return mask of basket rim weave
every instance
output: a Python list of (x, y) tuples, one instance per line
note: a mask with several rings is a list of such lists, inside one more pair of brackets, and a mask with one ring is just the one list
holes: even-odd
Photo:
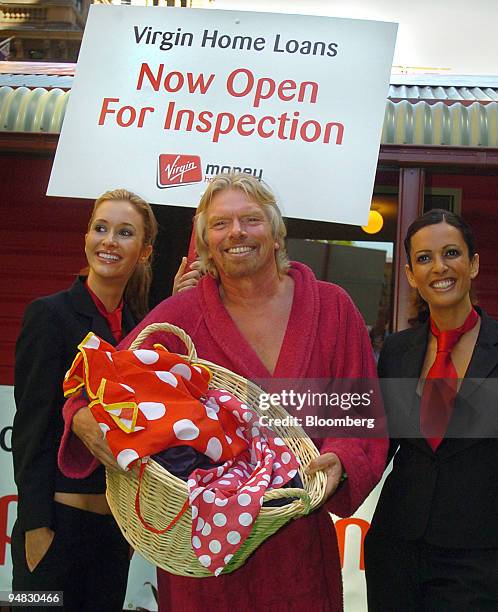
[[(173, 574), (200, 578), (214, 575), (200, 564), (192, 549), (191, 540), (191, 510), (187, 511), (169, 532), (159, 535), (146, 530), (136, 514), (134, 504), (138, 483), (137, 469), (127, 473), (107, 470), (107, 499), (112, 512), (124, 536), (133, 547), (150, 562)], [(266, 491), (264, 501), (285, 497), (295, 499), (288, 504), (278, 507), (262, 506), (251, 533), (223, 571), (222, 575), (233, 571), (242, 565), (250, 554), (268, 537), (289, 521), (305, 515), (317, 508), (324, 501), (326, 478), (321, 470), (310, 476), (304, 473), (304, 469), (311, 459), (318, 457), (319, 453), (314, 444), (301, 427), (294, 425), (270, 428), (281, 438), (300, 461), (299, 473), (305, 489), (283, 488)], [(148, 459), (141, 485), (140, 506), (144, 518), (158, 529), (165, 528), (177, 514), (188, 497), (187, 483), (174, 476), (152, 459)], [(130, 346), (129, 350), (136, 350), (149, 335), (159, 332), (172, 333), (183, 341), (187, 349), (187, 355), (178, 355), (190, 363), (196, 363), (208, 367), (214, 375), (209, 386), (228, 391), (240, 398), (241, 389), (247, 397), (258, 397), (263, 390), (249, 380), (208, 360), (198, 358), (194, 343), (190, 337), (183, 329), (168, 323), (154, 323), (144, 328)], [(269, 402), (270, 408), (263, 413), (283, 420), (288, 414), (282, 407)], [(258, 401), (244, 400), (257, 414)]]

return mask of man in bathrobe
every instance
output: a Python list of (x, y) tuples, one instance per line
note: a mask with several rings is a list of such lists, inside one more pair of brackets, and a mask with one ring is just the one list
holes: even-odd
[[(193, 338), (199, 356), (223, 366), (249, 379), (258, 380), (275, 378), (300, 379), (375, 378), (375, 366), (367, 331), (361, 317), (348, 295), (338, 286), (316, 280), (310, 269), (300, 263), (288, 263), (284, 242), (286, 231), (273, 195), (263, 184), (247, 174), (220, 175), (211, 182), (202, 199), (196, 215), (196, 246), (204, 274), (195, 289), (181, 292), (159, 304), (121, 344), (119, 348), (127, 348), (142, 328), (153, 322), (170, 322), (182, 328)], [(386, 439), (326, 438), (316, 441), (322, 455), (309, 466), (309, 471), (324, 470), (327, 477), (327, 502), (311, 515), (291, 522), (262, 544), (241, 568), (231, 574), (201, 579), (181, 577), (158, 570), (160, 610), (165, 611), (296, 611), (331, 612), (343, 609), (341, 570), (336, 534), (329, 513), (347, 516), (354, 512), (378, 482), (384, 469), (387, 446)], [(107, 465), (116, 465), (88, 409), (81, 409), (74, 418), (73, 429), (95, 456)], [(157, 333), (147, 337), (143, 349), (159, 342), (176, 352), (184, 352), (180, 342), (175, 336)]]

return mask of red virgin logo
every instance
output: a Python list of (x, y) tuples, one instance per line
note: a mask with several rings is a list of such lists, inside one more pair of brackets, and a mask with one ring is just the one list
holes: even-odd
[(202, 181), (201, 161), (199, 156), (193, 155), (169, 154), (159, 154), (157, 182), (159, 188), (166, 188), (189, 184)]

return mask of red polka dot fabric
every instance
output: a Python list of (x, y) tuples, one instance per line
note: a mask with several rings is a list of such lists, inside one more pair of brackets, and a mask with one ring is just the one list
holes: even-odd
[(239, 424), (229, 410), (214, 410), (205, 400), (211, 375), (205, 367), (189, 363), (158, 345), (152, 350), (120, 351), (90, 332), (79, 346), (79, 352), (64, 380), (64, 391), (67, 398), (84, 387), (91, 401), (89, 406), (101, 429), (119, 465), (126, 471), (139, 460), (174, 446), (187, 445), (206, 455), (214, 462), (235, 458), (248, 446), (247, 441), (237, 433), (240, 429)]
[(221, 390), (209, 390), (206, 405), (216, 411), (229, 410), (239, 422), (236, 434), (249, 445), (238, 457), (228, 460), (221, 466), (207, 470), (197, 468), (188, 479), (189, 498), (192, 511), (192, 547), (200, 563), (216, 576), (220, 574), (249, 535), (263, 503), (263, 496), (267, 490), (280, 488), (296, 475), (299, 464), (296, 458), (281, 439), (277, 437), (267, 428), (259, 425), (259, 419), (255, 412), (228, 392)]
[(222, 465), (208, 469), (196, 469), (189, 476), (187, 484), (192, 514), (192, 547), (201, 564), (216, 576), (220, 574), (250, 534), (263, 502), (265, 491), (282, 487), (296, 475), (300, 463), (283, 441), (267, 428), (260, 425), (258, 415), (228, 391), (208, 389), (211, 376), (208, 368), (187, 362), (158, 344), (151, 350), (119, 351), (90, 332), (78, 348), (79, 352), (64, 380), (65, 397), (75, 394), (84, 387), (91, 401), (89, 406), (120, 466), (127, 470), (139, 460), (174, 446), (189, 445)]

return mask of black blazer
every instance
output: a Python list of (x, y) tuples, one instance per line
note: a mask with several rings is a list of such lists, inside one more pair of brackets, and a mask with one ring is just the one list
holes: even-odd
[(391, 474), (386, 479), (372, 522), (372, 530), (407, 540), (423, 539), (427, 542), (438, 546), (464, 548), (498, 547), (498, 323), (481, 311), (482, 320), (480, 331), (468, 369), (457, 396), (445, 439), (434, 453), (419, 432), (419, 401), (415, 392), (426, 352), (429, 329), (428, 323), (419, 328), (406, 330), (388, 337), (383, 347), (379, 361), (379, 374), (382, 379), (386, 412), (392, 439), (390, 457), (397, 449)]
[[(15, 394), (16, 408), (12, 436), (12, 445), (15, 481), (18, 489), (18, 522), (20, 530), (24, 531), (44, 526), (54, 527), (54, 491), (92, 493), (101, 493), (105, 491), (105, 475), (102, 467), (85, 480), (67, 479), (57, 468), (57, 453), (63, 429), (62, 409), (64, 402), (62, 387), (63, 379), (77, 353), (77, 346), (90, 330), (112, 344), (116, 344), (106, 321), (99, 313), (81, 278), (78, 278), (69, 290), (37, 299), (28, 306), (25, 312), (21, 332), (16, 345), (15, 378)], [(122, 322), (123, 332), (128, 333), (134, 326), (134, 319), (125, 304)]]

